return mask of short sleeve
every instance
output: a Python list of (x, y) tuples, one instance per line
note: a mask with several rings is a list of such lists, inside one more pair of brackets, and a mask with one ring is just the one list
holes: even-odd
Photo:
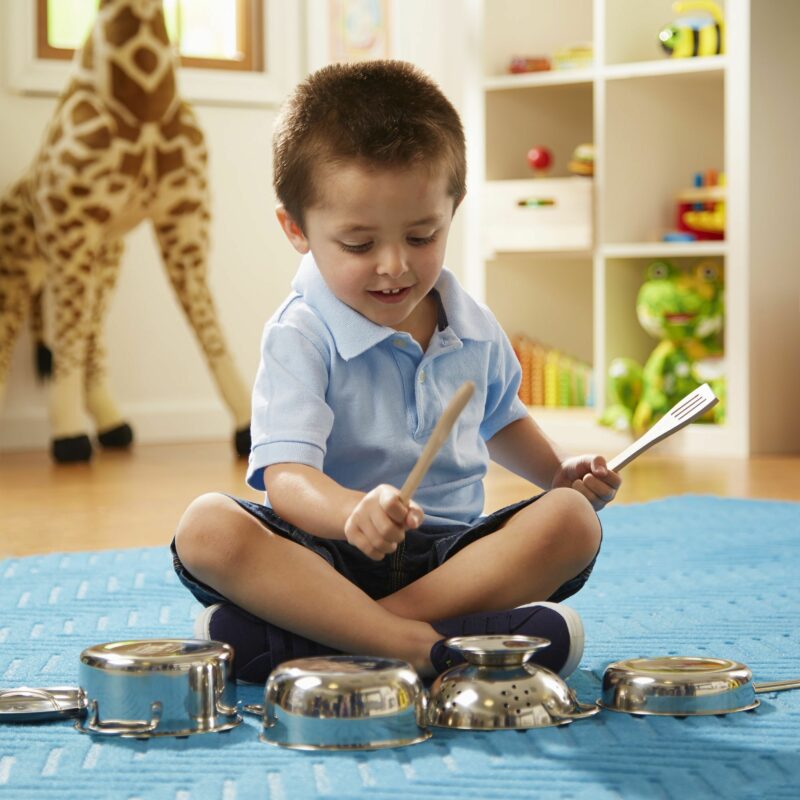
[(251, 430), (252, 444), (246, 483), (256, 490), (264, 490), (263, 468), (276, 463), (299, 463), (322, 469), (327, 441), (333, 426), (333, 413), (325, 399), (329, 376), (329, 359), (323, 347), (315, 343), (294, 325), (282, 322), (269, 322), (262, 338), (261, 359), (253, 390)]
[(521, 367), (508, 338), (498, 325), (497, 338), (492, 347), (493, 353), (487, 390), (484, 417), (480, 430), (481, 437), (487, 441), (509, 424), (528, 415), (527, 409), (519, 398), (518, 393), (521, 381)]

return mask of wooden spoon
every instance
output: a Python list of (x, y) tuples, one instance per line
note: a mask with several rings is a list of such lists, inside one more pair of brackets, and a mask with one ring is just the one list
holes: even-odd
[(461, 413), (474, 392), (475, 384), (471, 381), (466, 381), (455, 393), (437, 422), (423, 450), (400, 490), (400, 496), (405, 505), (409, 503), (432, 463), (436, 455), (447, 439), (456, 420)]

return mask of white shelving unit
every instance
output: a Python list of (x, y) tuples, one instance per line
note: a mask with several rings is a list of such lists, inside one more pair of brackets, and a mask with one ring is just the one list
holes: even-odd
[[(670, 0), (472, 0), (468, 39), (480, 50), (480, 62), (464, 73), (471, 85), (465, 102), (472, 193), (466, 205), (466, 280), (471, 292), (488, 302), (509, 334), (524, 333), (594, 365), (596, 409), (533, 409), (534, 416), (549, 434), (568, 447), (612, 453), (629, 439), (599, 426), (596, 420), (606, 401), (606, 375), (611, 359), (625, 354), (643, 363), (657, 342), (638, 325), (634, 302), (648, 262), (661, 257), (687, 266), (709, 257), (725, 267), (727, 419), (724, 425), (695, 425), (660, 446), (661, 451), (722, 457), (764, 452), (800, 452), (800, 223), (793, 219), (800, 204), (800, 169), (796, 143), (800, 138), (800, 57), (790, 34), (800, 26), (800, 4), (769, 0), (722, 0), (726, 23), (726, 54), (674, 60), (661, 53), (657, 32), (675, 17)], [(554, 152), (554, 165), (548, 177), (565, 178), (572, 150), (584, 141), (595, 143), (593, 243), (589, 249), (496, 252), (480, 229), (489, 213), (480, 197), (533, 176), (525, 161), (528, 148), (544, 144)], [(726, 240), (667, 244), (660, 237), (674, 226), (674, 195), (691, 185), (693, 173), (710, 169), (726, 172)], [(547, 55), (562, 47), (591, 41), (595, 63), (587, 68), (515, 75), (506, 73), (510, 57)]]

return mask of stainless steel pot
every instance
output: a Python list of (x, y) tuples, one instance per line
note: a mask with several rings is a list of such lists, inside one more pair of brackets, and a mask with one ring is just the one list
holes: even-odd
[(471, 730), (527, 729), (563, 725), (594, 715), (599, 711), (596, 705), (586, 705), (579, 703), (574, 693), (557, 674), (527, 661), (535, 651), (550, 644), (548, 640), (518, 635), (488, 635), (450, 638), (445, 643), (465, 655), (466, 663), (455, 666), (443, 673), (434, 681), (430, 691), (429, 724), (433, 726)]
[(368, 750), (409, 745), (424, 741), (431, 736), (425, 725), (427, 697), (418, 675), (407, 662), (394, 659), (342, 655), (298, 659), (282, 663), (271, 673), (265, 686), (263, 706), (246, 706), (246, 710), (262, 716), (262, 741), (287, 748), (307, 750)]
[(627, 659), (610, 664), (604, 672), (601, 697), (597, 704), (605, 709), (637, 715), (686, 716), (719, 715), (754, 709), (760, 704), (756, 694), (800, 687), (800, 679), (754, 684), (750, 668), (742, 663), (726, 659), (685, 656), (663, 656), (665, 657)]
[(74, 725), (80, 732), (115, 736), (145, 738), (225, 731), (242, 722), (232, 674), (233, 650), (228, 644), (202, 640), (159, 639), (151, 640), (110, 642), (85, 649), (80, 655), (79, 684), (85, 697), (86, 719), (79, 719)]

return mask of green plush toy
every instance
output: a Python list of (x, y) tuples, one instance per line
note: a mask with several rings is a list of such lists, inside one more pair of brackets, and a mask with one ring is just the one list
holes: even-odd
[(724, 319), (724, 287), (722, 266), (706, 260), (689, 270), (679, 269), (668, 261), (658, 260), (649, 265), (646, 280), (640, 289), (636, 305), (638, 319), (645, 330), (660, 341), (642, 367), (631, 358), (615, 358), (609, 367), (609, 391), (611, 402), (601, 418), (601, 423), (619, 430), (631, 430), (637, 437), (649, 428), (677, 402), (706, 381), (721, 400), (701, 421), (723, 422), (725, 410), (721, 336)]

